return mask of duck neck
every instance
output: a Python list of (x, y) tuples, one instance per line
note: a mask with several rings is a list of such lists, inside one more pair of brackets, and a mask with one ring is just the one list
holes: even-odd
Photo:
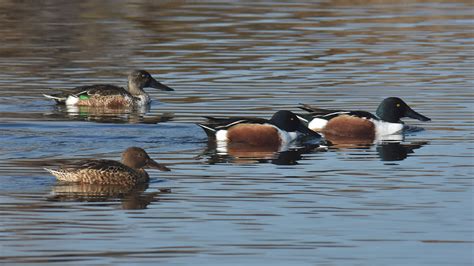
[(140, 179), (140, 182), (145, 182), (149, 181), (149, 176), (147, 172), (142, 168), (138, 169), (134, 169), (138, 175)]
[(134, 96), (146, 95), (145, 91), (140, 87), (138, 86), (134, 83), (129, 81), (128, 84), (128, 91)]
[(138, 99), (138, 104), (145, 105), (143, 104), (148, 104), (150, 101), (150, 99), (147, 93), (141, 88), (135, 84), (131, 82), (129, 82), (128, 85), (128, 90), (130, 94)]
[(377, 117), (382, 120), (387, 122), (394, 123), (401, 123), (400, 118), (400, 117), (393, 113), (387, 112), (380, 108), (378, 108), (376, 113)]

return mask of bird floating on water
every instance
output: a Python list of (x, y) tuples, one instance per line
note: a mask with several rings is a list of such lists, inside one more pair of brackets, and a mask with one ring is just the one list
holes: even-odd
[(386, 136), (402, 132), (405, 127), (404, 123), (400, 119), (404, 117), (408, 117), (422, 121), (430, 121), (431, 119), (415, 111), (406, 104), (402, 99), (395, 97), (390, 97), (383, 100), (378, 107), (375, 115), (369, 112), (363, 111), (353, 111), (343, 110), (323, 109), (304, 104), (300, 108), (309, 112), (309, 114), (300, 115), (299, 118), (306, 123), (311, 130), (322, 133), (327, 137), (327, 135), (351, 138), (362, 138), (373, 139), (377, 137)]
[(163, 165), (158, 163), (149, 157), (149, 155), (142, 148), (134, 147), (128, 147), (122, 154), (122, 162), (111, 160), (84, 160), (74, 163), (62, 166), (55, 170), (46, 168), (44, 169), (53, 175), (60, 181), (81, 183), (90, 184), (124, 185), (129, 186), (147, 182), (149, 181), (149, 175), (143, 168), (155, 168), (164, 171), (170, 171), (170, 169)]
[(118, 86), (107, 84), (101, 84), (81, 86), (73, 89), (54, 94), (42, 94), (47, 98), (55, 100), (59, 104), (64, 104), (70, 106), (88, 106), (101, 107), (105, 106), (111, 108), (115, 108), (137, 106), (143, 106), (149, 104), (151, 100), (149, 96), (144, 90), (144, 88), (149, 87), (165, 91), (173, 91), (173, 89), (159, 82), (151, 76), (151, 74), (144, 70), (133, 70), (128, 77), (128, 85), (126, 89)]

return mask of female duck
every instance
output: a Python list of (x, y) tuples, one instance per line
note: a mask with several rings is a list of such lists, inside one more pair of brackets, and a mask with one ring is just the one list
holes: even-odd
[(129, 147), (122, 154), (122, 162), (119, 162), (111, 160), (85, 160), (72, 164), (63, 166), (55, 170), (44, 168), (53, 175), (60, 181), (81, 183), (90, 184), (113, 185), (119, 185), (130, 186), (148, 182), (149, 178), (148, 174), (144, 169), (145, 167), (154, 168), (164, 171), (170, 171), (170, 169), (158, 163), (149, 157), (149, 156), (143, 149), (136, 147)]
[(45, 97), (55, 100), (57, 104), (65, 104), (69, 106), (87, 106), (100, 107), (119, 108), (135, 106), (143, 106), (150, 103), (150, 97), (144, 90), (145, 87), (149, 87), (165, 91), (173, 91), (173, 89), (162, 84), (156, 80), (145, 70), (135, 70), (130, 73), (128, 77), (128, 85), (127, 89), (113, 85), (105, 84), (89, 85), (77, 87), (73, 89), (52, 95), (44, 94)]

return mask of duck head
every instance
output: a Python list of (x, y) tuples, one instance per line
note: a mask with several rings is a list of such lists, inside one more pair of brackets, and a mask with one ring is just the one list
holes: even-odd
[(164, 91), (173, 91), (173, 89), (159, 82), (151, 76), (151, 74), (144, 70), (135, 70), (130, 73), (128, 77), (128, 88), (131, 94), (140, 94), (144, 92), (143, 88), (148, 87), (158, 89)]
[(137, 147), (128, 147), (122, 154), (122, 163), (127, 166), (134, 169), (153, 168), (163, 171), (170, 171), (170, 169), (165, 166), (158, 163), (149, 157), (149, 156), (144, 149)]
[(383, 100), (378, 107), (376, 111), (376, 115), (381, 119), (388, 122), (395, 123), (401, 123), (400, 118), (408, 117), (422, 121), (430, 121), (431, 119), (415, 111), (406, 104), (402, 99), (395, 97), (390, 97)]
[(282, 130), (289, 132), (298, 132), (302, 134), (316, 137), (320, 137), (320, 135), (306, 127), (295, 114), (290, 111), (285, 110), (281, 110), (276, 112), (269, 121), (272, 124), (276, 126)]

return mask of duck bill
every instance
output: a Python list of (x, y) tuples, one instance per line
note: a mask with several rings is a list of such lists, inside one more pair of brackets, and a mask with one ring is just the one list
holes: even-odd
[(321, 135), (305, 126), (304, 124), (300, 123), (299, 127), (297, 129), (298, 132), (303, 134), (306, 135), (314, 137), (321, 137)]
[(170, 169), (163, 165), (158, 163), (155, 161), (151, 159), (150, 158), (147, 162), (146, 166), (150, 168), (159, 169), (157, 170), (164, 171), (171, 171)]
[(159, 82), (153, 78), (151, 78), (147, 85), (149, 85), (146, 87), (149, 87), (157, 89), (164, 91), (173, 91), (175, 90)]
[(419, 120), (420, 121), (430, 121), (431, 119), (423, 115), (418, 113), (412, 109), (410, 108), (409, 107), (405, 113), (405, 116), (408, 117)]

